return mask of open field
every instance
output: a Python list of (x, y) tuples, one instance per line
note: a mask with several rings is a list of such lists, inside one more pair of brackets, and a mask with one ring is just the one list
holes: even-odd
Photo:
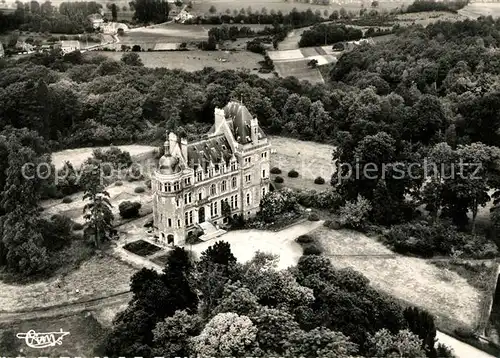
[[(218, 71), (225, 70), (250, 70), (250, 72), (265, 78), (273, 76), (272, 74), (262, 74), (257, 72), (261, 66), (257, 63), (263, 60), (263, 56), (255, 53), (247, 52), (241, 52), (227, 53), (223, 51), (172, 51), (170, 52), (142, 52), (138, 53), (146, 67), (157, 68), (159, 67), (171, 69), (181, 69), (191, 72), (202, 70), (206, 67), (212, 67)], [(98, 53), (119, 61), (123, 53), (119, 52), (96, 51), (91, 54)], [(225, 63), (219, 59), (226, 59)]]
[(287, 77), (292, 76), (296, 77), (299, 81), (308, 81), (313, 84), (318, 83), (324, 83), (324, 80), (320, 72), (317, 68), (310, 68), (307, 64), (310, 60), (299, 60), (295, 61), (290, 61), (274, 62), (275, 69), (279, 76), (284, 78)]
[[(247, 10), (249, 5), (253, 11), (261, 11), (261, 9), (265, 7), (268, 12), (272, 10), (287, 13), (295, 8), (299, 11), (305, 11), (310, 8), (313, 12), (319, 10), (323, 13), (324, 9), (330, 13), (335, 10), (339, 11), (342, 7), (348, 11), (359, 12), (362, 3), (365, 2), (365, 7), (369, 7), (369, 2), (362, 1), (342, 4), (340, 3), (333, 3), (329, 5), (317, 5), (306, 3), (302, 3), (291, 1), (286, 2), (283, 0), (255, 0), (251, 2), (240, 0), (195, 0), (193, 3), (193, 13), (209, 13), (210, 6), (214, 5), (218, 13), (225, 13), (226, 9), (229, 9), (230, 11), (243, 9)], [(392, 2), (382, 1), (378, 4), (380, 9), (387, 9), (389, 10), (398, 7), (404, 4), (408, 5), (412, 1), (396, 1)]]
[[(3, 346), (0, 342), (0, 352), (6, 356), (13, 356), (36, 357), (40, 356), (51, 357), (94, 357), (94, 350), (101, 343), (106, 331), (90, 313), (83, 312), (78, 314), (70, 316), (55, 318), (48, 318), (12, 323), (0, 328), (0, 335), (5, 335), (4, 342), (9, 341), (13, 343)], [(16, 333), (25, 333), (33, 329), (36, 333), (57, 332), (68, 332), (70, 333), (62, 338), (62, 344), (46, 348), (31, 348), (26, 345), (25, 341), (16, 337)]]
[[(285, 180), (284, 185), (296, 189), (313, 189), (318, 190), (325, 189), (329, 186), (328, 183), (334, 170), (334, 166), (332, 159), (333, 146), (283, 137), (271, 136), (270, 139), (273, 149), (276, 149), (276, 153), (271, 156), (271, 167), (279, 167), (282, 171), (281, 175)], [(299, 171), (299, 178), (289, 178), (286, 173), (293, 169)], [(323, 177), (327, 183), (322, 185), (314, 184), (314, 179), (318, 176)]]
[(130, 277), (135, 273), (136, 269), (108, 255), (98, 255), (85, 262), (77, 269), (64, 276), (59, 275), (48, 280), (24, 285), (0, 283), (0, 306), (2, 311), (30, 310), (37, 308), (104, 297), (129, 290)]
[(474, 2), (467, 5), (467, 6), (459, 10), (459, 14), (473, 19), (477, 18), (481, 16), (491, 16), (494, 18), (500, 17), (500, 3), (496, 2), (488, 2), (482, 3), (478, 2)]
[(391, 295), (403, 301), (423, 308), (436, 315), (438, 322), (451, 321), (465, 325), (473, 329), (477, 325), (480, 318), (482, 293), (467, 282), (467, 280), (455, 272), (447, 269), (441, 269), (423, 259), (408, 257), (397, 255), (381, 244), (363, 234), (345, 230), (332, 230), (322, 227), (310, 234), (316, 236), (325, 249), (325, 255), (330, 256), (333, 266), (340, 268), (350, 267), (366, 276), (374, 287)]

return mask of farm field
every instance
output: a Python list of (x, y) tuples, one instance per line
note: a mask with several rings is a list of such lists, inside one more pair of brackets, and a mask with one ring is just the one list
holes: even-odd
[[(293, 2), (293, 1), (286, 2), (283, 0), (255, 0), (249, 3), (248, 1), (240, 0), (197, 0), (193, 2), (193, 13), (209, 13), (209, 9), (213, 5), (219, 13), (225, 13), (226, 9), (228, 9), (232, 12), (233, 10), (248, 9), (249, 5), (253, 11), (260, 11), (264, 6), (269, 11), (273, 10), (288, 13), (295, 7), (298, 11), (304, 11), (310, 8), (313, 12), (319, 9), (322, 13), (325, 9), (330, 13), (335, 10), (339, 11), (342, 7), (348, 11), (358, 12), (360, 8), (362, 1), (350, 3), (333, 3), (329, 5), (317, 5), (306, 3)], [(400, 6), (404, 4), (410, 4), (412, 1), (399, 1), (389, 2), (385, 1), (379, 3), (379, 8), (389, 10)], [(365, 6), (369, 6), (369, 2), (365, 2)]]
[(374, 287), (407, 303), (419, 306), (436, 315), (438, 323), (451, 322), (465, 325), (473, 329), (480, 319), (480, 315), (482, 294), (467, 282), (467, 280), (451, 270), (439, 268), (423, 259), (402, 256), (394, 253), (380, 243), (361, 233), (344, 230), (335, 231), (322, 227), (310, 234), (316, 236), (325, 249), (324, 255), (331, 256), (332, 263), (335, 267), (342, 268), (350, 267), (366, 276)]
[[(172, 51), (170, 52), (142, 52), (138, 53), (146, 67), (156, 68), (161, 67), (171, 69), (180, 69), (191, 72), (198, 71), (206, 67), (212, 67), (218, 71), (225, 70), (250, 70), (250, 72), (265, 78), (273, 76), (272, 74), (262, 74), (257, 72), (260, 67), (258, 62), (264, 59), (262, 55), (249, 52), (240, 52), (228, 53), (221, 51)], [(124, 52), (95, 51), (95, 52), (113, 59), (119, 61)], [(220, 61), (221, 58), (228, 60), (225, 62)]]
[(290, 76), (294, 76), (300, 81), (305, 80), (311, 83), (324, 83), (324, 79), (318, 69), (310, 68), (307, 64), (309, 61), (305, 59), (305, 60), (274, 62), (275, 69), (279, 76), (284, 78)]
[[(328, 183), (334, 170), (334, 165), (331, 160), (334, 147), (330, 145), (298, 140), (290, 138), (271, 136), (270, 140), (273, 149), (276, 149), (276, 153), (271, 156), (271, 167), (279, 167), (282, 171), (281, 175), (284, 179), (284, 186), (295, 189), (309, 189), (322, 190), (329, 187)], [(288, 178), (287, 172), (293, 169), (299, 172), (299, 178)], [(322, 185), (314, 184), (314, 179), (318, 176), (323, 177), (327, 183)]]
[(475, 19), (481, 16), (491, 16), (494, 18), (500, 17), (500, 3), (496, 2), (488, 2), (482, 3), (476, 2), (474, 3), (470, 3), (464, 8), (459, 10), (458, 12), (460, 15)]

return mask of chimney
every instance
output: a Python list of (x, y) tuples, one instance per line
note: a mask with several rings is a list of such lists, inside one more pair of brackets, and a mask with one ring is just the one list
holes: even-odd
[(170, 132), (168, 136), (169, 149), (171, 153), (174, 150), (177, 145), (178, 141), (178, 138), (176, 134), (172, 132)]

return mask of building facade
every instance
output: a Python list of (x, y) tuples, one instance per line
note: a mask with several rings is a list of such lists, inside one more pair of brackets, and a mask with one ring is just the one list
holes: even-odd
[(183, 245), (188, 235), (207, 222), (216, 226), (226, 221), (222, 213), (224, 201), (230, 209), (231, 218), (241, 214), (245, 218), (253, 216), (258, 212), (261, 198), (269, 191), (270, 181), (270, 142), (259, 126), (257, 118), (253, 117), (242, 103), (232, 101), (222, 109), (215, 108), (215, 122), (204, 140), (190, 143), (170, 132), (165, 143), (165, 154), (161, 157), (157, 168), (152, 176), (153, 208), (154, 225), (161, 243), (168, 245)]

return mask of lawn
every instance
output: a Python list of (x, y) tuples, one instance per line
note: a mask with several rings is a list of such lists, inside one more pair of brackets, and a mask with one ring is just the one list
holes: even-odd
[(32, 310), (36, 308), (52, 306), (71, 302), (75, 302), (104, 297), (129, 290), (130, 278), (136, 271), (136, 269), (110, 256), (101, 254), (94, 256), (81, 264), (79, 268), (64, 275), (57, 275), (45, 281), (22, 285), (0, 282), (0, 306), (2, 311)]
[(494, 18), (500, 17), (500, 3), (494, 2), (481, 3), (477, 2), (473, 2), (468, 4), (467, 6), (457, 12), (462, 15), (473, 19), (477, 18), (481, 16), (491, 16)]
[(391, 295), (404, 302), (424, 308), (435, 315), (439, 326), (452, 329), (459, 325), (465, 325), (474, 330), (481, 317), (481, 301), (483, 294), (458, 273), (445, 268), (440, 268), (423, 259), (402, 256), (396, 255), (376, 240), (360, 233), (344, 230), (335, 231), (322, 227), (310, 234), (316, 236), (325, 250), (324, 254), (329, 256), (334, 266), (340, 268), (350, 267), (366, 276), (374, 287)]
[[(76, 315), (56, 318), (44, 318), (31, 321), (26, 321), (11, 323), (0, 328), (0, 335), (3, 339), (0, 342), (0, 351), (5, 356), (12, 356), (37, 357), (42, 356), (49, 357), (93, 357), (97, 352), (94, 351), (101, 343), (106, 331), (90, 313), (85, 312)], [(46, 348), (31, 348), (26, 345), (25, 341), (16, 337), (16, 333), (25, 333), (33, 329), (36, 333), (59, 332), (61, 331), (70, 333), (62, 338), (62, 344)]]
[(161, 250), (161, 248), (157, 246), (143, 240), (138, 240), (127, 244), (123, 246), (123, 248), (137, 255), (144, 257), (146, 257), (155, 253)]
[[(334, 147), (329, 145), (283, 137), (271, 136), (270, 141), (272, 148), (277, 152), (271, 155), (271, 167), (277, 167), (282, 170), (282, 174), (278, 174), (285, 179), (284, 185), (294, 189), (310, 189), (321, 190), (330, 187), (328, 183), (334, 171), (334, 165), (331, 159)], [(288, 178), (287, 173), (294, 168), (299, 174), (299, 178)], [(326, 183), (322, 185), (314, 184), (314, 180), (318, 175), (325, 179)], [(272, 175), (273, 179), (277, 175)]]
[(324, 80), (321, 74), (317, 68), (310, 68), (308, 65), (309, 59), (302, 59), (304, 60), (284, 61), (278, 61), (274, 62), (275, 69), (279, 76), (283, 78), (291, 76), (297, 77), (296, 78), (301, 81), (308, 81), (313, 84), (320, 83), (324, 83)]

